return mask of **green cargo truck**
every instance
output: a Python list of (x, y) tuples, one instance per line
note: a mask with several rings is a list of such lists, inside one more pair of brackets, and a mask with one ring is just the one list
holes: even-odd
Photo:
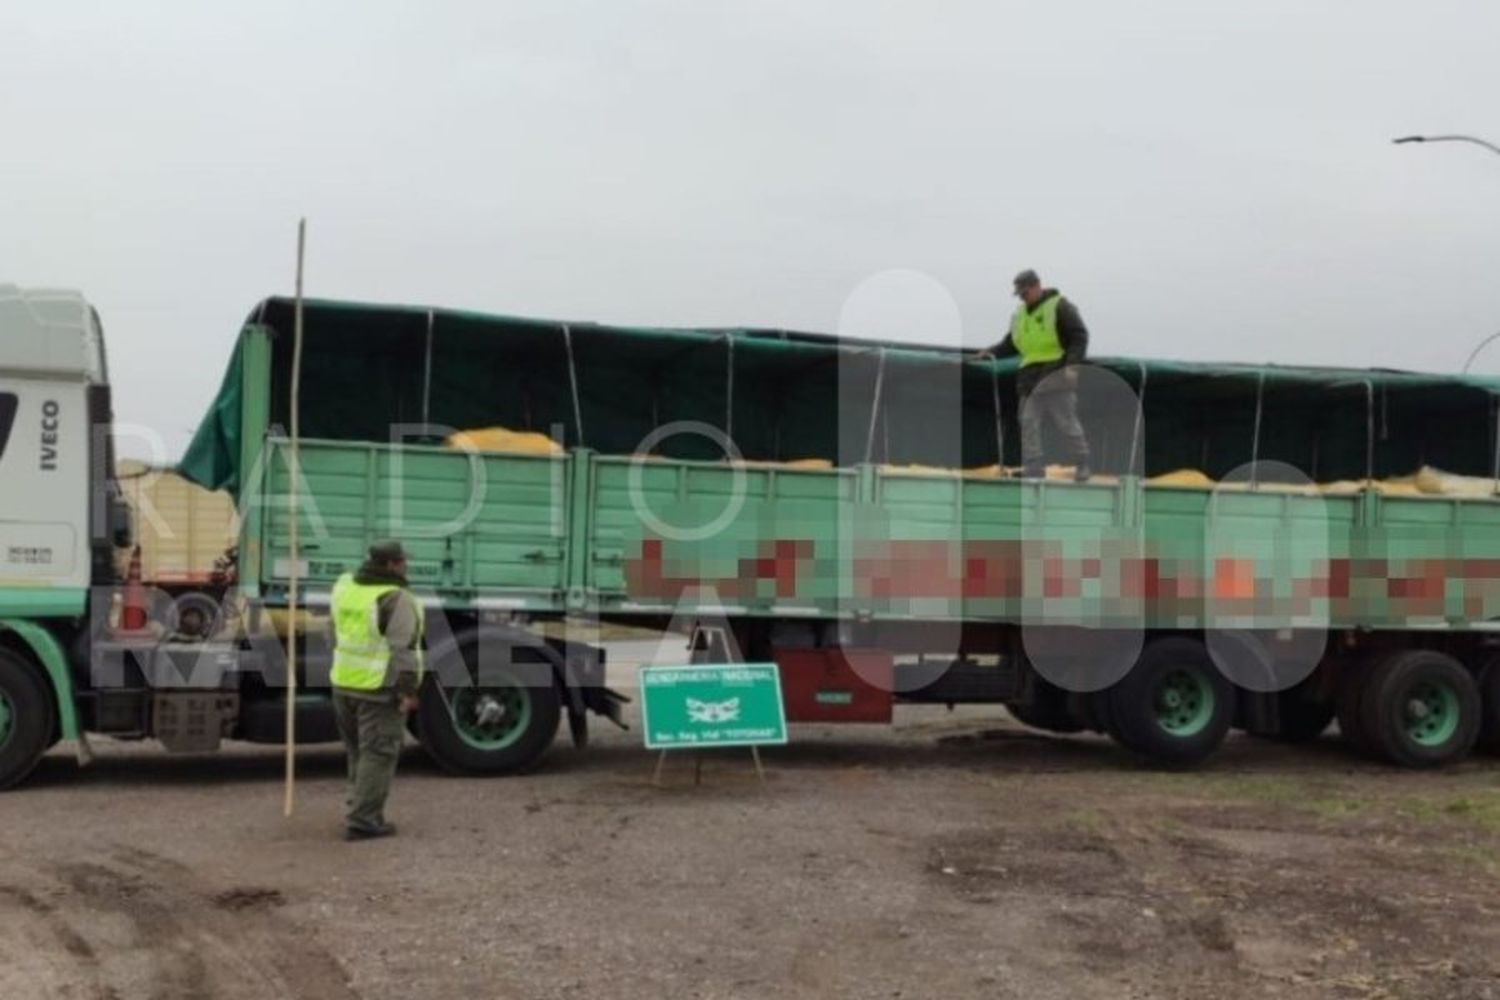
[[(1005, 704), (1023, 723), (1060, 732), (1099, 730), (1148, 759), (1189, 763), (1212, 753), (1231, 728), (1292, 741), (1318, 737), (1333, 721), (1359, 750), (1406, 766), (1438, 765), (1500, 740), (1500, 675), (1490, 664), (1500, 603), (1500, 508), (1493, 491), (1499, 457), (1495, 381), (1397, 372), (1100, 360), (1083, 375), (1080, 401), (1101, 474), (1088, 483), (1015, 480), (1002, 471), (1018, 462), (1013, 365), (942, 349), (781, 331), (638, 329), (325, 301), (306, 303), (299, 448), (289, 442), (293, 304), (270, 298), (249, 316), (218, 395), (179, 468), (189, 478), (237, 497), (243, 520), (231, 604), (249, 610), (215, 638), (123, 633), (110, 613), (121, 587), (109, 560), (96, 558), (64, 582), (0, 566), (0, 783), (19, 781), (50, 742), (86, 731), (158, 739), (172, 749), (210, 749), (221, 738), (282, 741), (286, 659), (264, 612), (286, 606), (293, 573), (314, 608), (374, 538), (399, 536), (411, 551), (411, 578), (429, 610), (429, 687), (414, 731), (441, 764), (466, 772), (514, 772), (539, 759), (565, 716), (580, 743), (592, 713), (619, 717), (620, 698), (604, 686), (604, 652), (561, 627), (579, 621), (680, 628), (729, 639), (717, 654), (778, 663), (791, 721), (888, 722), (895, 702)], [(306, 636), (296, 709), (299, 740), (329, 739), (326, 638)], [(539, 453), (481, 452), (445, 443), (452, 431), (499, 426), (552, 439)], [(109, 549), (109, 483), (81, 472), (66, 500), (92, 523), (94, 552)], [(0, 506), (0, 529), (14, 549), (45, 549), (47, 511)], [(0, 356), (0, 403), (13, 382), (29, 400), (35, 384), (60, 377)], [(0, 453), (6, 501), (41, 456), (27, 451), (14, 471)], [(1405, 478), (1420, 468), (1444, 469), (1463, 489), (1445, 492)], [(18, 409), (22, 436), (45, 414), (41, 398)], [(292, 554), (288, 491), (296, 470), (298, 552)], [(103, 388), (101, 364), (66, 378)], [(41, 341), (51, 328), (33, 320), (26, 340)]]

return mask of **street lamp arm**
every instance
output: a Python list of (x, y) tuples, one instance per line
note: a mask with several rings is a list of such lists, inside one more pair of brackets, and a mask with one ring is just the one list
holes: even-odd
[(1467, 135), (1442, 135), (1432, 136), (1414, 135), (1393, 139), (1394, 144), (1438, 142), (1462, 142), (1480, 146), (1500, 156), (1500, 146), (1481, 138)]
[(1483, 349), (1500, 338), (1500, 332), (1496, 332), (1478, 343), (1471, 352), (1461, 369), (1461, 373), (1467, 374), (1471, 365)]

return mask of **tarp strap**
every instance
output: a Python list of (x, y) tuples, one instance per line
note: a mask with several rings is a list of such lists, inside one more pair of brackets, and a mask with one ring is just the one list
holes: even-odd
[(867, 439), (864, 457), (864, 463), (869, 464), (872, 458), (877, 422), (879, 417), (886, 361), (886, 349), (882, 347), (878, 350), (879, 359), (875, 382), (870, 419), (867, 434)]
[(427, 427), (430, 423), (430, 409), (435, 320), (435, 314), (433, 310), (429, 310), (427, 314), (422, 405), (422, 421), (424, 425), (423, 433), (427, 434)]
[(1250, 489), (1255, 490), (1258, 486), (1258, 460), (1262, 422), (1265, 381), (1265, 374), (1262, 370), (1258, 379), (1252, 444)]
[(1140, 376), (1140, 383), (1138, 388), (1136, 404), (1137, 408), (1132, 433), (1131, 445), (1125, 475), (1135, 475), (1136, 462), (1143, 428), (1143, 419), (1147, 384), (1149, 373), (1144, 363), (1138, 362), (1138, 369)]
[(585, 444), (581, 412), (581, 405), (577, 373), (570, 325), (564, 324), (563, 329), (567, 357), (578, 446), (582, 448)]

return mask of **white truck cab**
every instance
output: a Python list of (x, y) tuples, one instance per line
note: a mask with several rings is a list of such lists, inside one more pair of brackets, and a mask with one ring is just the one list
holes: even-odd
[(108, 381), (102, 330), (96, 312), (77, 291), (31, 290), (0, 284), (0, 618), (42, 605), (82, 604), (88, 587), (110, 571), (113, 545), (121, 529), (113, 500)]

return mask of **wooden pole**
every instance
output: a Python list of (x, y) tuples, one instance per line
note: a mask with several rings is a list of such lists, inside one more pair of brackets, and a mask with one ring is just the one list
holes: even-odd
[(305, 252), (306, 218), (301, 218), (298, 225), (295, 288), (293, 357), (290, 392), (290, 446), (287, 457), (289, 478), (288, 493), (289, 543), (287, 659), (288, 667), (286, 689), (284, 818), (293, 816), (295, 800), (295, 778), (297, 666), (299, 555), (299, 524), (297, 498), (300, 475), (300, 408), (299, 404), (303, 345), (303, 283)]

